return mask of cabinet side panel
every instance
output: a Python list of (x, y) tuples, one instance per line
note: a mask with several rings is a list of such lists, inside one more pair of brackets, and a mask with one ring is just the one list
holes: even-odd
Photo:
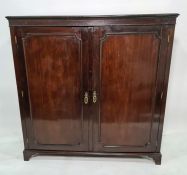
[(159, 75), (160, 89), (162, 89), (162, 99), (158, 105), (161, 106), (160, 115), (159, 125), (158, 132), (157, 142), (158, 142), (156, 151), (160, 153), (162, 135), (163, 129), (164, 119), (165, 113), (166, 101), (168, 85), (169, 76), (171, 59), (173, 43), (174, 37), (175, 25), (163, 25), (162, 30), (162, 41), (161, 56), (160, 73)]
[(25, 67), (24, 62), (24, 58), (20, 56), (20, 43), (18, 39), (19, 37), (19, 32), (18, 34), (19, 27), (10, 27), (11, 41), (12, 45), (13, 57), (15, 70), (16, 78), (17, 88), (19, 103), (20, 112), (22, 128), (24, 143), (25, 150), (29, 148), (28, 141), (28, 139), (27, 124), (29, 116), (29, 106), (26, 101), (27, 101), (27, 97), (23, 98), (23, 92), (27, 92), (27, 83)]

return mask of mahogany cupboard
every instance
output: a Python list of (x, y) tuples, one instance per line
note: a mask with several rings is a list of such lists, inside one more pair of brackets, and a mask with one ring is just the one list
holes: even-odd
[(34, 16), (22, 17), (7, 17), (9, 21), (11, 34), (20, 108), (25, 149), (24, 150), (24, 160), (29, 160), (29, 158), (35, 155), (64, 155), (134, 157), (152, 157), (157, 165), (161, 163), (161, 155), (160, 150), (165, 107), (171, 55), (175, 24), (178, 14), (152, 14), (147, 15), (107, 16), (62, 17), (58, 16), (32, 17)]

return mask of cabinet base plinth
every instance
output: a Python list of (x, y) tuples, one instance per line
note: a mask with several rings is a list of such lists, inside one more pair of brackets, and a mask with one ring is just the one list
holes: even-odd
[(34, 157), (39, 155), (46, 156), (44, 155), (62, 156), (83, 156), (100, 157), (116, 157), (133, 158), (149, 158), (153, 159), (156, 165), (160, 165), (161, 163), (161, 157), (162, 157), (161, 153), (142, 153), (136, 152), (138, 153), (120, 153), (98, 152), (84, 152), (66, 151), (48, 150), (36, 150), (32, 149), (32, 150), (25, 149), (23, 152), (24, 157), (24, 161), (28, 161), (31, 157)]
[(161, 165), (162, 154), (160, 153), (156, 153), (151, 156), (149, 157), (153, 157), (152, 158), (154, 161), (156, 165)]

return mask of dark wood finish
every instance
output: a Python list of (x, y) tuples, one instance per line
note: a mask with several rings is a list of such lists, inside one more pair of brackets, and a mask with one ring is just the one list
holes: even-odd
[[(56, 17), (7, 17), (10, 25), (12, 44), (22, 125), (25, 149), (24, 152), (24, 160), (27, 160), (34, 155), (60, 155), (99, 156), (124, 157), (142, 157), (146, 156), (152, 158), (156, 164), (161, 164), (161, 155), (160, 150), (164, 117), (169, 71), (174, 31), (177, 14), (159, 14), (157, 15), (136, 15), (114, 16)], [(84, 104), (84, 98), (85, 92), (88, 92), (88, 104)], [(93, 96), (94, 90), (97, 100), (95, 104), (93, 101)]]
[(96, 67), (100, 67), (100, 70), (97, 69), (95, 73), (95, 86), (99, 96), (100, 102), (97, 107), (98, 111), (95, 117), (96, 120), (94, 130), (95, 151), (134, 152), (154, 152), (156, 148), (157, 132), (154, 130), (158, 128), (158, 123), (153, 122), (158, 119), (155, 110), (156, 96), (159, 95), (157, 87), (157, 71), (159, 59), (160, 33), (161, 27), (147, 27), (139, 27), (138, 31), (132, 27), (108, 27), (95, 29), (95, 34), (99, 37), (95, 41), (95, 45), (98, 45), (98, 49), (94, 52), (99, 54), (95, 58)]
[(82, 101), (83, 92), (87, 89), (87, 79), (83, 76), (88, 73), (83, 72), (83, 67), (87, 66), (85, 63), (88, 51), (86, 50), (88, 49), (84, 44), (84, 50), (82, 50), (82, 43), (87, 42), (87, 30), (79, 28), (50, 28), (46, 29), (40, 28), (29, 29), (24, 30), (23, 28), (20, 32), (22, 41), (23, 49), (22, 49), (25, 60), (28, 88), (29, 88), (30, 118), (30, 122), (32, 125), (27, 131), (30, 136), (29, 140), (30, 148), (37, 149), (44, 148), (49, 149), (82, 150), (88, 149), (88, 120), (85, 119), (85, 110)]

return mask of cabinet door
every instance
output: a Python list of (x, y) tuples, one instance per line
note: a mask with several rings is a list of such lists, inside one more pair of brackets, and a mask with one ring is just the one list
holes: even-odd
[(59, 27), (30, 27), (20, 29), (18, 41), (21, 47), (20, 49), (20, 57), (25, 65), (26, 78), (28, 90), (22, 91), (22, 96), (26, 107), (24, 107), (26, 117), (26, 121), (28, 148), (33, 149), (60, 150), (64, 150), (87, 151), (88, 147), (88, 134), (87, 107), (83, 102), (84, 94), (87, 90), (88, 80), (87, 64), (88, 50), (88, 33), (87, 28)]
[(152, 152), (156, 150), (160, 107), (158, 104), (160, 100), (160, 89), (156, 87), (160, 82), (157, 81), (158, 68), (159, 62), (160, 34), (160, 26), (140, 26), (136, 27), (130, 26), (126, 27), (122, 26), (114, 26), (112, 27), (99, 27), (94, 29), (93, 71), (93, 91), (96, 91), (98, 100), (94, 105), (94, 110), (95, 112), (92, 117), (93, 121), (93, 147), (94, 151), (123, 152)]

